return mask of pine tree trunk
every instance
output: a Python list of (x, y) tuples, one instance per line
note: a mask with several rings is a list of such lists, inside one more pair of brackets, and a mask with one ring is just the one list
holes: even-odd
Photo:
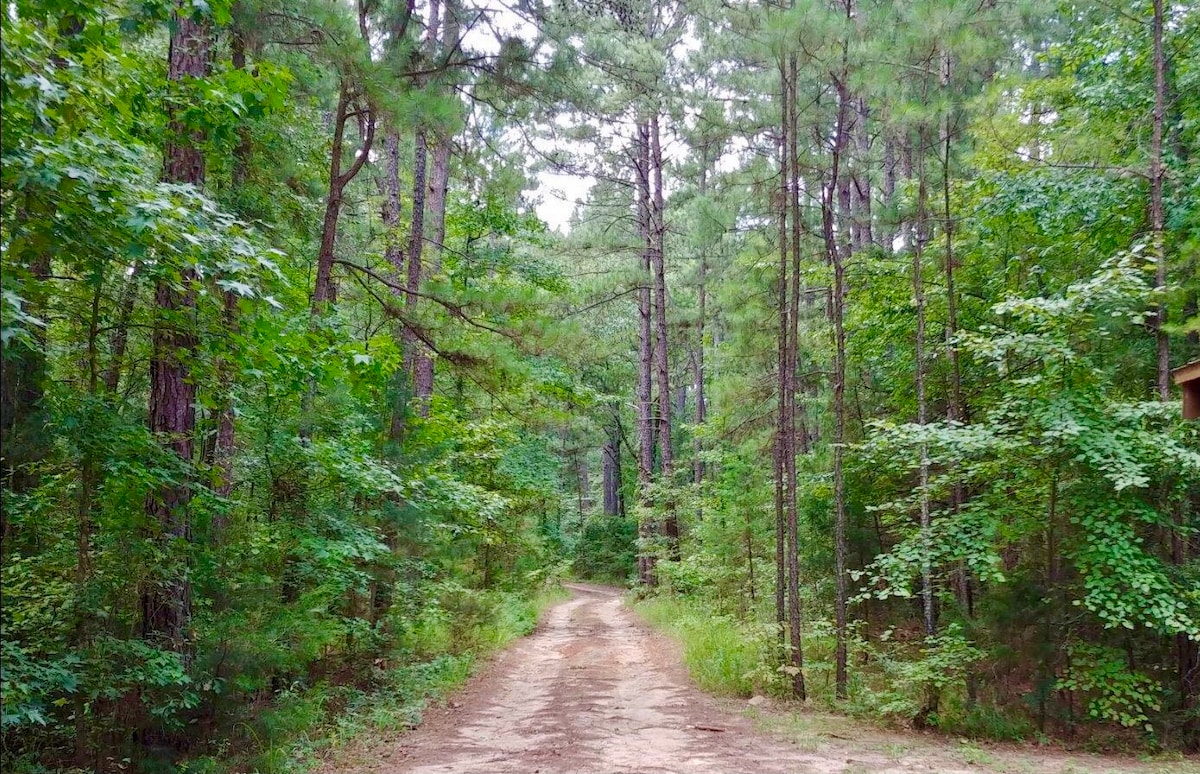
[[(433, 150), (433, 160), (428, 193), (430, 252), (427, 265), (423, 270), (424, 276), (430, 276), (440, 270), (441, 250), (445, 240), (445, 215), (449, 168), (450, 146), (448, 138), (441, 138)], [(434, 362), (429, 352), (422, 348), (415, 354), (414, 391), (417, 412), (422, 416), (428, 416), (429, 404), (433, 391)]]
[[(91, 643), (94, 614), (85, 603), (92, 578), (91, 561), (95, 495), (100, 482), (100, 466), (94, 451), (84, 448), (79, 461), (79, 484), (77, 497), (76, 558), (74, 600), (75, 612), (74, 648), (83, 652)], [(85, 770), (94, 762), (86, 697), (83, 691), (77, 691), (73, 699), (75, 741), (74, 754), (76, 765)], [(98, 394), (99, 382), (97, 350), (103, 279), (95, 284), (87, 333), (88, 371), (88, 395), (94, 401)]]
[[(218, 365), (218, 396), (220, 401), (213, 455), (214, 468), (216, 473), (214, 490), (222, 497), (228, 497), (233, 491), (234, 446), (235, 442), (235, 415), (233, 394), (234, 382), (234, 366), (223, 358)], [(244, 124), (238, 127), (238, 143), (235, 148), (232, 169), (232, 184), (236, 189), (244, 185), (251, 160), (252, 145), (249, 127)], [(237, 313), (238, 298), (236, 292), (224, 291), (222, 325), (227, 339), (236, 334), (238, 328)], [(231, 33), (231, 58), (233, 67), (244, 71), (247, 67), (244, 30), (235, 27)], [(214, 518), (212, 540), (222, 542), (227, 526), (224, 513), (218, 513)]]
[[(707, 422), (707, 397), (705, 381), (705, 328), (707, 320), (707, 284), (708, 256), (707, 249), (702, 247), (698, 272), (697, 291), (697, 325), (693, 363), (693, 380), (696, 392), (695, 424), (702, 428)], [(703, 458), (704, 446), (699, 434), (694, 437), (693, 452), (694, 456), (693, 469), (693, 482), (699, 487), (705, 479), (706, 470)], [(708, 180), (710, 163), (709, 148), (706, 143), (702, 148), (702, 157), (699, 184), (700, 195), (705, 198), (708, 194)], [(703, 506), (698, 504), (696, 517), (699, 524), (703, 517)]]
[(619, 515), (620, 466), (619, 449), (610, 436), (602, 448), (603, 510), (605, 516), (614, 517)]
[[(705, 386), (705, 330), (707, 311), (707, 251), (702, 248), (700, 258), (697, 287), (697, 325), (695, 347), (693, 358), (693, 380), (696, 392), (695, 424), (702, 428), (707, 423), (707, 398)], [(703, 458), (703, 444), (698, 434), (694, 440), (693, 482), (699, 487), (705, 479), (705, 464)], [(701, 196), (707, 196), (708, 162), (706, 146), (704, 152), (699, 187)], [(697, 507), (697, 523), (703, 518), (702, 506)]]
[[(394, 285), (390, 292), (397, 297), (404, 295), (402, 290), (404, 279), (404, 251), (401, 239), (400, 139), (398, 130), (393, 126), (388, 130), (384, 143), (384, 170), (378, 183), (382, 199), (381, 218), (385, 231), (385, 259), (391, 269)], [(392, 444), (398, 444), (403, 437), (407, 408), (403, 395), (407, 389), (405, 374), (401, 368), (393, 378), (396, 389), (391, 402), (391, 408), (388, 420), (388, 441)], [(398, 325), (395, 333), (397, 340), (404, 341), (404, 330)]]
[(118, 307), (117, 320), (109, 337), (109, 364), (103, 379), (106, 393), (114, 397), (119, 387), (124, 364), (124, 357), (128, 341), (128, 331), (136, 302), (139, 283), (138, 275), (141, 270), (140, 260), (134, 264), (122, 287)]
[(789, 185), (791, 145), (790, 136), (790, 81), (788, 66), (780, 60), (780, 138), (779, 142), (780, 186), (778, 191), (779, 251), (777, 299), (779, 318), (777, 357), (777, 411), (774, 450), (775, 560), (776, 567), (775, 607), (781, 662), (787, 663), (786, 637), (788, 629), (787, 600), (788, 572), (786, 544), (786, 458), (787, 426), (790, 421), (788, 397), (789, 381), (787, 372), (789, 327), (788, 291), (789, 257)]
[[(197, 344), (194, 332), (195, 272), (188, 267), (181, 272), (181, 289), (162, 279), (155, 288), (155, 304), (160, 316), (153, 331), (149, 397), (149, 430), (188, 467), (192, 464), (195, 421), (195, 387), (188, 368)], [(187, 628), (190, 617), (190, 585), (182, 568), (170, 567), (157, 579), (145, 585), (142, 592), (142, 637), (157, 645), (182, 654), (187, 650)], [(210, 32), (206, 25), (193, 19), (190, 13), (175, 12), (169, 50), (168, 79), (174, 82), (206, 76), (209, 68)], [(169, 108), (169, 136), (164, 155), (163, 181), (203, 186), (206, 169), (201, 147), (204, 138), (185, 126)], [(190, 539), (188, 508), (191, 497), (190, 483), (183, 481), (162, 486), (147, 497), (146, 510), (152, 521), (158, 525), (163, 546)]]
[(316, 318), (322, 316), (335, 296), (332, 273), (337, 237), (337, 232), (344, 188), (341, 169), (345, 127), (351, 104), (348, 85), (344, 81), (340, 87), (333, 128), (333, 144), (330, 156), (329, 179), (321, 235), (312, 306), (312, 316)]
[[(928, 204), (925, 158), (930, 146), (929, 133), (923, 125), (918, 131), (917, 166), (918, 188), (912, 271), (916, 321), (915, 342), (915, 383), (917, 410), (917, 425), (924, 427), (928, 422), (928, 412), (926, 358), (926, 299), (923, 274), (924, 250), (929, 241), (927, 220)], [(932, 522), (929, 489), (931, 463), (927, 443), (922, 442), (919, 447), (918, 491), (921, 564), (921, 593), (923, 628), (927, 638), (935, 637), (937, 632), (932, 563)], [(914, 725), (919, 728), (925, 727), (929, 718), (938, 709), (938, 689), (931, 683), (926, 686), (925, 703), (914, 720)]]
[[(951, 171), (953, 128), (953, 115), (948, 109), (943, 121), (942, 156), (942, 195), (944, 250), (944, 277), (947, 311), (945, 330), (945, 345), (950, 372), (949, 394), (947, 399), (946, 418), (951, 423), (962, 423), (966, 420), (959, 349), (954, 341), (958, 331), (958, 296), (956, 288), (956, 261), (954, 241), (955, 227), (951, 201)], [(973, 618), (973, 607), (970, 572), (964, 561), (956, 572), (957, 580), (956, 585), (958, 599), (968, 619)], [(966, 497), (962, 480), (956, 475), (951, 489), (950, 513), (952, 519), (958, 515)], [(953, 59), (947, 51), (942, 58), (941, 87), (948, 91), (952, 78)], [(977, 688), (975, 674), (969, 671), (966, 682), (968, 704), (973, 706), (976, 700)]]
[[(428, 259), (422, 273), (426, 278), (440, 271), (442, 251), (446, 234), (445, 220), (452, 139), (448, 134), (436, 137), (432, 150), (432, 168), (429, 174), (429, 186), (427, 194), (429, 245)], [(421, 347), (415, 354), (414, 383), (413, 389), (417, 412), (422, 416), (427, 416), (433, 391), (434, 363), (432, 355)], [(444, 49), (452, 51), (457, 49), (459, 42), (459, 28), (456, 11), (448, 0), (441, 10), (441, 44)], [(433, 30), (438, 28), (438, 3), (433, 3), (431, 9)]]
[[(1163, 0), (1153, 0), (1152, 34), (1153, 38), (1154, 102), (1149, 172), (1151, 187), (1150, 213), (1152, 250), (1156, 261), (1155, 282), (1157, 288), (1165, 289), (1167, 280), (1165, 233), (1165, 218), (1163, 196), (1164, 171), (1163, 156), (1163, 140), (1166, 105), (1166, 61), (1164, 49), (1164, 28), (1165, 24)], [(1167, 309), (1165, 300), (1159, 302), (1154, 322), (1157, 355), (1156, 384), (1159, 399), (1166, 402), (1170, 397), (1170, 364), (1169, 341), (1166, 329)]]
[(639, 537), (643, 544), (639, 554), (639, 580), (644, 585), (654, 585), (654, 558), (646, 544), (654, 535), (649, 511), (653, 504), (650, 498), (655, 443), (652, 400), (654, 343), (652, 311), (652, 259), (647, 245), (651, 242), (649, 147), (649, 127), (643, 122), (638, 125), (637, 157), (635, 167), (637, 190), (637, 223), (643, 247), (641, 251), (641, 278), (638, 296), (639, 336), (639, 356), (637, 394), (639, 452), (638, 462), (639, 484), (639, 503), (643, 511), (639, 518)]
[(674, 500), (671, 493), (673, 470), (672, 410), (669, 371), (669, 346), (667, 320), (667, 304), (664, 245), (665, 239), (665, 209), (663, 189), (663, 162), (660, 139), (659, 120), (657, 113), (649, 121), (649, 149), (651, 197), (650, 202), (650, 239), (649, 252), (653, 274), (655, 329), (655, 361), (658, 383), (658, 422), (657, 437), (660, 454), (660, 481), (666, 493), (664, 529), (669, 557), (674, 560), (680, 559), (679, 529)]
[(843, 52), (843, 75), (837, 79), (838, 107), (829, 180), (823, 188), (822, 226), (826, 252), (834, 270), (830, 307), (835, 339), (834, 366), (834, 391), (835, 437), (833, 442), (835, 598), (835, 692), (838, 699), (846, 698), (848, 689), (847, 658), (847, 644), (848, 638), (846, 564), (847, 559), (844, 448), (846, 440), (846, 340), (844, 317), (846, 289), (845, 274), (845, 256), (839, 246), (835, 221), (835, 196), (842, 196), (841, 167), (847, 142), (850, 99), (845, 82), (845, 52)]
[(800, 581), (797, 452), (797, 374), (799, 366), (799, 321), (801, 273), (799, 183), (798, 71), (798, 57), (793, 52), (788, 59), (788, 112), (783, 119), (789, 124), (787, 158), (791, 173), (787, 177), (787, 203), (791, 208), (791, 271), (788, 283), (790, 287), (787, 305), (789, 310), (784, 367), (785, 420), (784, 427), (784, 470), (786, 478), (786, 509), (788, 556), (788, 617), (791, 642), (792, 694), (800, 701), (806, 700), (803, 647), (802, 612), (800, 596)]
[[(426, 132), (422, 129), (417, 132), (414, 142), (413, 195), (407, 262), (407, 273), (405, 285), (407, 292), (405, 307), (411, 317), (415, 318), (422, 275), (422, 260), (425, 237), (425, 216), (426, 210), (428, 145)], [(406, 329), (404, 340), (404, 371), (408, 375), (410, 390), (415, 381), (419, 343), (414, 333)]]
[[(917, 424), (924, 427), (928, 422), (928, 406), (926, 383), (926, 303), (923, 275), (923, 253), (928, 240), (926, 216), (927, 189), (925, 180), (924, 149), (927, 144), (926, 131), (920, 130), (921, 159), (918, 163), (917, 237), (914, 245), (912, 268), (916, 323), (915, 340), (915, 383), (917, 410)], [(920, 447), (919, 473), (920, 527), (922, 538), (922, 587), (921, 592), (924, 630), (927, 637), (932, 637), (936, 632), (932, 572), (929, 560), (931, 549), (929, 544), (931, 524), (930, 500), (928, 491), (930, 464), (927, 445), (922, 443)]]
[(853, 199), (852, 204), (852, 222), (854, 226), (853, 246), (856, 251), (862, 251), (875, 243), (872, 209), (872, 186), (870, 174), (870, 162), (871, 140), (869, 132), (869, 109), (865, 98), (860, 97), (855, 100), (856, 114), (854, 133), (857, 158), (856, 170), (852, 178)]

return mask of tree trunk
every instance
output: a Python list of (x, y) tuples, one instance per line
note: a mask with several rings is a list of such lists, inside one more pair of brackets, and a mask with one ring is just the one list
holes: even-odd
[(840, 699), (846, 698), (848, 687), (847, 662), (847, 647), (846, 518), (844, 460), (844, 447), (846, 440), (846, 403), (845, 398), (846, 366), (846, 337), (844, 325), (844, 315), (846, 288), (844, 255), (838, 244), (835, 226), (835, 197), (844, 190), (841, 184), (841, 166), (847, 142), (850, 99), (845, 82), (845, 51), (843, 51), (843, 74), (837, 78), (838, 107), (829, 180), (823, 187), (822, 228), (826, 252), (834, 270), (830, 307), (835, 339), (834, 366), (834, 403), (835, 427), (833, 472), (834, 492), (835, 624), (836, 634), (835, 657), (835, 694)]
[[(385, 230), (385, 259), (391, 268), (395, 285), (392, 289), (393, 296), (402, 296), (404, 272), (404, 252), (401, 242), (400, 229), (401, 207), (399, 162), (400, 158), (400, 142), (398, 129), (391, 127), (385, 139), (385, 160), (383, 176), (379, 181), (380, 192), (383, 199), (381, 207), (381, 217)], [(403, 395), (407, 389), (403, 369), (394, 376), (397, 395), (392, 396), (392, 404), (388, 424), (388, 441), (393, 444), (399, 443), (403, 436), (407, 408)], [(398, 327), (395, 334), (398, 340), (403, 340), (404, 335), (402, 327)]]
[[(699, 429), (707, 423), (707, 398), (705, 380), (705, 330), (707, 314), (707, 246), (702, 246), (700, 254), (697, 288), (698, 309), (697, 314), (697, 326), (693, 364), (693, 379), (696, 395), (695, 423)], [(694, 438), (693, 482), (699, 487), (704, 480), (706, 472), (703, 457), (704, 446), (698, 433)], [(702, 159), (700, 172), (699, 191), (702, 198), (708, 195), (709, 149), (707, 142), (702, 148)], [(697, 522), (703, 519), (703, 508), (701, 504), (697, 509)]]
[(658, 381), (658, 424), (657, 437), (660, 453), (660, 481), (666, 493), (664, 527), (669, 557), (674, 560), (680, 559), (679, 529), (673, 494), (671, 493), (673, 470), (672, 410), (669, 371), (669, 352), (664, 244), (665, 230), (665, 209), (663, 189), (663, 163), (660, 139), (659, 118), (656, 112), (649, 121), (649, 150), (651, 194), (649, 211), (651, 216), (649, 254), (653, 272), (655, 329), (655, 362)]
[[(945, 332), (945, 344), (950, 371), (950, 380), (946, 416), (950, 423), (963, 423), (966, 419), (959, 351), (955, 341), (958, 328), (957, 316), (958, 304), (955, 273), (957, 268), (954, 245), (955, 226), (951, 203), (951, 170), (953, 127), (953, 115), (948, 109), (943, 121), (942, 166), (943, 231), (945, 243), (944, 275), (947, 309)], [(964, 561), (956, 572), (958, 598), (968, 619), (973, 617), (970, 572)], [(956, 518), (966, 497), (962, 479), (956, 476), (951, 489), (950, 514)], [(953, 61), (949, 52), (943, 54), (941, 81), (942, 88), (947, 91), (951, 85)], [(966, 682), (968, 704), (975, 705), (977, 690), (975, 674), (969, 671)]]
[[(693, 361), (693, 379), (696, 395), (695, 423), (699, 429), (707, 423), (707, 398), (705, 386), (705, 330), (707, 311), (707, 251), (702, 248), (700, 260), (697, 288), (698, 303), (696, 340)], [(699, 487), (705, 479), (705, 464), (703, 458), (703, 444), (698, 433), (694, 440), (693, 482)], [(707, 195), (707, 157), (701, 172), (700, 191), (702, 196)], [(702, 519), (702, 505), (697, 511), (697, 520)]]
[[(926, 215), (927, 190), (925, 178), (924, 151), (927, 141), (926, 133), (922, 128), (919, 139), (920, 155), (918, 170), (917, 236), (913, 251), (912, 272), (916, 320), (915, 343), (915, 385), (917, 409), (917, 424), (924, 427), (928, 422), (928, 404), (926, 392), (926, 300), (923, 278), (923, 252), (928, 240)], [(936, 633), (936, 627), (930, 558), (930, 544), (931, 514), (928, 488), (929, 484), (930, 461), (926, 443), (920, 445), (919, 473), (920, 527), (922, 538), (922, 599), (923, 621), (926, 636), (931, 637)]]
[(620, 482), (620, 468), (619, 449), (611, 437), (605, 443), (602, 450), (603, 504), (603, 511), (606, 516), (615, 517), (620, 514), (619, 500)]
[[(916, 321), (915, 342), (915, 385), (917, 409), (917, 425), (924, 427), (928, 422), (928, 405), (926, 383), (926, 300), (923, 275), (924, 249), (929, 240), (927, 219), (928, 205), (925, 158), (930, 146), (929, 132), (922, 125), (918, 131), (917, 166), (918, 188), (912, 271)], [(937, 633), (932, 561), (932, 522), (929, 489), (931, 463), (927, 444), (923, 441), (919, 447), (918, 493), (921, 564), (921, 594), (923, 627), (926, 638), (933, 638)], [(914, 720), (914, 725), (919, 728), (925, 727), (929, 718), (938, 708), (938, 689), (930, 682), (926, 687), (925, 703)]]
[(787, 425), (790, 421), (788, 397), (789, 381), (787, 372), (789, 327), (788, 291), (789, 257), (789, 232), (788, 228), (790, 156), (790, 103), (789, 68), (782, 59), (780, 65), (780, 186), (778, 191), (779, 249), (777, 300), (779, 319), (777, 357), (777, 413), (774, 447), (775, 562), (776, 566), (775, 607), (781, 662), (787, 663), (786, 637), (788, 629), (787, 602), (788, 570), (786, 544), (786, 483)]
[(649, 127), (643, 122), (638, 125), (637, 157), (635, 167), (637, 190), (637, 223), (643, 245), (641, 252), (641, 283), (638, 293), (639, 339), (639, 357), (637, 395), (639, 454), (638, 462), (639, 482), (639, 499), (642, 510), (639, 520), (639, 537), (643, 544), (639, 554), (639, 579), (643, 585), (654, 585), (654, 558), (647, 543), (653, 537), (650, 491), (652, 480), (654, 449), (655, 444), (652, 399), (653, 361), (654, 343), (652, 311), (652, 260), (648, 246), (651, 230), (649, 152)]
[[(189, 366), (198, 342), (193, 331), (195, 302), (195, 271), (187, 267), (181, 273), (181, 289), (162, 279), (155, 288), (155, 304), (160, 316), (153, 331), (149, 397), (149, 429), (186, 466), (192, 465), (195, 418), (195, 389)], [(153, 644), (185, 654), (190, 614), (190, 587), (185, 570), (171, 566), (158, 578), (145, 585), (142, 592), (142, 636)], [(207, 25), (192, 18), (191, 13), (174, 12), (169, 51), (168, 80), (175, 82), (208, 75), (210, 51), (210, 32)], [(174, 108), (169, 108), (169, 134), (164, 156), (163, 181), (203, 186), (206, 169), (201, 148), (204, 139), (177, 119)], [(162, 486), (147, 497), (146, 511), (160, 529), (160, 540), (170, 555), (171, 543), (190, 540), (188, 509), (191, 497), (190, 485), (186, 480)]]
[[(446, 233), (445, 223), (446, 201), (449, 170), (450, 138), (439, 138), (433, 150), (433, 161), (427, 200), (429, 210), (430, 256), (423, 274), (428, 277), (440, 270), (441, 252)], [(414, 391), (418, 414), (427, 417), (433, 389), (434, 362), (429, 352), (422, 348), (415, 354)]]
[(870, 158), (871, 142), (868, 124), (869, 110), (865, 98), (859, 97), (856, 101), (856, 115), (854, 133), (857, 156), (855, 171), (851, 181), (853, 195), (852, 208), (852, 222), (854, 226), (853, 246), (856, 251), (861, 251), (874, 244), (875, 240), (872, 216), (872, 187), (870, 175)]
[(338, 224), (344, 187), (341, 169), (344, 141), (344, 132), (350, 106), (349, 86), (344, 82), (340, 85), (338, 102), (334, 117), (333, 142), (330, 158), (329, 177), (318, 258), (312, 306), (312, 317), (321, 317), (334, 296), (332, 271), (336, 245)]
[[(883, 161), (882, 202), (889, 217), (894, 217), (896, 202), (897, 169), (899, 165), (897, 155), (896, 140), (889, 134), (884, 136)], [(893, 252), (896, 237), (899, 232), (899, 223), (891, 222), (885, 232), (883, 248), (889, 254)]]
[(136, 302), (139, 283), (138, 274), (141, 270), (141, 262), (136, 262), (132, 267), (122, 287), (118, 308), (117, 319), (109, 338), (109, 365), (105, 372), (104, 381), (106, 393), (114, 397), (119, 387), (124, 363), (124, 357), (128, 341), (128, 331)]
[[(422, 273), (427, 277), (440, 271), (441, 256), (446, 234), (445, 220), (449, 174), (449, 165), (453, 138), (443, 132), (435, 138), (432, 150), (432, 168), (430, 172), (427, 200), (429, 223), (429, 255)], [(415, 364), (413, 378), (417, 412), (422, 416), (427, 416), (433, 390), (434, 362), (430, 353), (421, 347), (415, 354)], [(459, 42), (459, 28), (456, 11), (451, 2), (447, 0), (441, 11), (442, 24), (441, 43), (443, 48), (449, 51), (457, 50)], [(433, 29), (437, 28), (438, 3), (433, 3), (431, 9)]]
[[(415, 318), (422, 275), (422, 259), (425, 234), (425, 221), (427, 182), (427, 162), (428, 156), (427, 135), (424, 130), (418, 130), (414, 142), (413, 195), (408, 253), (406, 286), (407, 294), (405, 306), (411, 317)], [(412, 384), (415, 379), (419, 344), (412, 330), (406, 330), (404, 341), (404, 370)]]
[[(79, 482), (77, 498), (77, 542), (74, 597), (75, 611), (74, 647), (82, 652), (89, 646), (94, 615), (86, 603), (88, 586), (91, 580), (91, 560), (95, 494), (99, 484), (100, 468), (94, 451), (86, 446), (82, 450), (79, 462)], [(88, 358), (88, 396), (95, 411), (99, 382), (97, 349), (103, 279), (102, 274), (95, 283), (86, 338)], [(89, 714), (84, 692), (78, 690), (73, 699), (75, 741), (74, 752), (76, 766), (87, 769), (94, 761), (88, 723)]]
[[(45, 456), (45, 446), (42, 407), (46, 374), (46, 354), (47, 340), (45, 330), (35, 326), (30, 332), (30, 341), (17, 340), (4, 344), (4, 364), (0, 372), (1, 387), (0, 392), (0, 446), (2, 450), (4, 483), (12, 491), (18, 493), (27, 491), (36, 485), (37, 477), (28, 467)], [(33, 316), (42, 316), (47, 299), (45, 288), (51, 265), (51, 251), (42, 249), (36, 252), (30, 263), (31, 281), (25, 311)], [(8, 537), (8, 521), (5, 517), (4, 536)]]
[[(213, 459), (215, 476), (214, 490), (222, 497), (227, 497), (232, 493), (235, 433), (235, 415), (233, 391), (235, 381), (233, 364), (223, 357), (218, 365), (218, 395), (221, 404), (218, 413)], [(234, 150), (232, 184), (236, 189), (244, 185), (251, 160), (252, 145), (249, 127), (244, 124), (238, 127), (238, 143)], [(236, 334), (238, 328), (237, 311), (238, 299), (237, 294), (231, 291), (224, 291), (222, 326), (227, 339)], [(233, 68), (245, 71), (247, 66), (244, 30), (234, 27), (231, 36), (231, 56)], [(223, 512), (214, 516), (213, 541), (222, 542), (227, 526)]]
[(806, 701), (800, 584), (797, 452), (797, 375), (799, 364), (799, 318), (801, 273), (799, 188), (798, 61), (794, 53), (789, 56), (788, 71), (788, 111), (783, 120), (789, 124), (787, 158), (790, 169), (786, 197), (791, 209), (791, 260), (789, 311), (784, 368), (785, 419), (784, 426), (784, 468), (786, 479), (786, 510), (788, 554), (788, 617), (791, 642), (792, 691), (795, 698)]
[[(1166, 106), (1166, 62), (1164, 50), (1164, 0), (1153, 0), (1152, 34), (1153, 38), (1154, 102), (1149, 172), (1151, 187), (1150, 213), (1152, 250), (1156, 261), (1155, 282), (1157, 288), (1165, 290), (1167, 279), (1165, 233), (1165, 218), (1163, 197), (1164, 170), (1162, 149)], [(1167, 314), (1166, 300), (1158, 302), (1154, 323), (1157, 355), (1156, 383), (1159, 400), (1166, 401), (1170, 398), (1170, 359), (1168, 335), (1166, 330)]]

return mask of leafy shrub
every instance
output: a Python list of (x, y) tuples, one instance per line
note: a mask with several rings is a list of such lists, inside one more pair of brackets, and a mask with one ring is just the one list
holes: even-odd
[(1139, 727), (1153, 734), (1154, 728), (1149, 714), (1162, 709), (1162, 686), (1158, 681), (1142, 673), (1129, 670), (1125, 656), (1121, 651), (1101, 646), (1075, 643), (1069, 647), (1069, 667), (1055, 685), (1056, 689), (1076, 692), (1086, 697), (1088, 716), (1099, 721), (1117, 723), (1126, 728)]
[(635, 519), (607, 516), (599, 516), (588, 519), (584, 526), (576, 547), (576, 554), (573, 567), (576, 574), (582, 578), (619, 584), (625, 584), (636, 573), (637, 559), (637, 524)]

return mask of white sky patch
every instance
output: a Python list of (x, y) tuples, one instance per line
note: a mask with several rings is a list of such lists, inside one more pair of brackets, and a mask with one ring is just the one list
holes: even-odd
[(594, 183), (595, 178), (544, 171), (537, 174), (536, 178), (538, 185), (531, 193), (531, 198), (536, 201), (535, 210), (540, 218), (552, 229), (564, 232), (577, 206), (585, 201)]
[[(526, 189), (524, 196), (533, 203), (537, 216), (552, 229), (565, 233), (578, 204), (585, 201), (595, 181), (594, 177), (540, 169), (531, 175), (532, 187)], [(490, 55), (499, 54), (502, 39), (516, 37), (532, 43), (538, 33), (535, 27), (501, 2), (482, 5), (487, 14), (487, 19), (471, 26), (463, 36), (463, 49)], [(541, 143), (538, 148), (528, 148), (529, 161), (535, 162), (540, 154), (553, 151), (553, 143)], [(530, 143), (532, 138), (520, 138), (519, 133), (506, 133), (508, 141)], [(561, 115), (556, 120), (562, 119), (564, 129), (571, 124)]]

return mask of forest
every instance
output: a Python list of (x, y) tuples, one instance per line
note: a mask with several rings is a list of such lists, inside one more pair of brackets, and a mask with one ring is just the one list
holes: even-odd
[(0, 235), (2, 258), (2, 765), (5, 771), (300, 772), (299, 749), (372, 715), (414, 724), (423, 703), (533, 626), (566, 577), (630, 587), (645, 615), (679, 634), (701, 686), (739, 697), (763, 694), (876, 722), (975, 738), (1079, 744), (1102, 750), (1200, 752), (1200, 422), (1183, 419), (1175, 373), (1200, 357), (1200, 8), (1184, 0), (12, 0), (2, 11)]

